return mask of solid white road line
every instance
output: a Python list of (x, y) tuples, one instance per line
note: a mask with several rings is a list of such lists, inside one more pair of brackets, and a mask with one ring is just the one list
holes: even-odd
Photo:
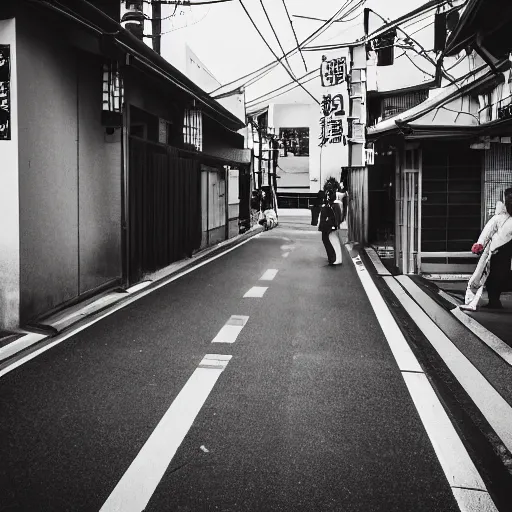
[(459, 308), (455, 308), (451, 312), (455, 317), (477, 336), (490, 348), (512, 367), (512, 348), (504, 342), (498, 337), (488, 330), (477, 321), (463, 312)]
[[(417, 410), (423, 425), (428, 435), (461, 512), (498, 512), (486, 489), (485, 485), (464, 446), (457, 434), (429, 381), (407, 343), (361, 259), (358, 255), (352, 259), (360, 279), (388, 343), (400, 369), (405, 383)], [(468, 488), (474, 490), (467, 493)]]
[(247, 322), (250, 316), (236, 315), (232, 315), (216, 336), (212, 341), (212, 343), (234, 343), (237, 339), (238, 336)]
[(290, 253), (288, 252), (286, 252), (282, 254), (283, 259), (284, 258), (287, 258), (288, 257)]
[(259, 298), (263, 297), (264, 294), (268, 288), (269, 287), (262, 287), (254, 286), (245, 293), (243, 297), (246, 298)]
[(115, 488), (99, 512), (140, 512), (144, 510), (174, 456), (222, 372), (225, 368), (232, 356), (207, 354), (173, 402)]
[(424, 426), (451, 487), (466, 487), (485, 491), (486, 487), (459, 437), (425, 374), (403, 372), (403, 377)]
[(261, 233), (247, 239), (232, 247), (175, 275), (161, 280), (150, 288), (136, 294), (123, 300), (123, 302), (110, 308), (94, 317), (71, 331), (53, 338), (48, 338), (48, 343), (46, 343), (38, 349), (15, 361), (11, 364), (0, 370), (0, 378), (10, 372), (64, 341), (119, 310), (160, 288), (213, 261), (242, 246), (252, 240), (260, 237)]
[(387, 268), (383, 265), (378, 255), (374, 249), (370, 247), (365, 247), (365, 251), (372, 262), (376, 270), (378, 275), (391, 275), (391, 274)]
[(422, 369), (389, 310), (378, 290), (372, 280), (359, 256), (352, 258), (360, 279), (381, 327), (387, 340), (400, 370), (412, 372), (422, 372)]
[(46, 335), (34, 333), (29, 333), (0, 348), (0, 361), (8, 358), (22, 350), (29, 347), (34, 344), (46, 338)]
[(383, 277), (386, 283), (441, 357), (452, 373), (469, 395), (509, 451), (512, 451), (512, 408), (505, 400), (434, 322), (428, 316), (418, 304), (411, 298), (394, 278)]
[(264, 273), (260, 278), (259, 280), (266, 281), (270, 281), (274, 279), (278, 272), (278, 270), (274, 269), (269, 269), (264, 272)]

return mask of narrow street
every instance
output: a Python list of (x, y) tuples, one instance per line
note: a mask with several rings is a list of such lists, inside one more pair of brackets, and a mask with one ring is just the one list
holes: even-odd
[[(0, 382), (0, 439), (2, 511), (196, 511), (211, 510), (234, 511), (444, 511), (459, 510), (448, 482), (352, 262), (345, 250), (343, 266), (328, 267), (319, 233), (303, 218), (288, 218), (275, 229), (250, 239), (247, 243), (126, 306), (1, 377)], [(264, 287), (263, 297), (243, 297), (253, 287)], [(231, 321), (240, 328), (220, 330), (233, 315), (249, 317)], [(203, 361), (207, 354), (217, 355), (216, 361)]]

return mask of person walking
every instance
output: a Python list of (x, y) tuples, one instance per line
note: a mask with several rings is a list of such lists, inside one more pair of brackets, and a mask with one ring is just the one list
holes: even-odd
[(312, 206), (311, 207), (312, 216), (311, 225), (316, 226), (318, 225), (321, 208), (324, 201), (325, 195), (324, 191), (323, 190), (319, 190), (316, 197), (313, 202)]
[(322, 241), (326, 250), (329, 265), (342, 264), (341, 245), (337, 232), (340, 226), (342, 213), (340, 205), (335, 203), (336, 197), (336, 191), (330, 187), (325, 190), (325, 199), (322, 205), (320, 213), (320, 218), (318, 230), (322, 232)]
[(512, 264), (512, 188), (507, 188), (505, 192), (505, 203), (498, 203), (496, 213), (486, 224), (478, 240), (472, 247), (472, 252), (481, 256), (474, 272), (468, 283), (465, 298), (465, 304), (459, 307), (462, 309), (476, 310), (485, 285), (487, 289), (489, 301), (485, 308), (499, 309), (503, 307), (500, 300), (501, 294), (510, 281)]

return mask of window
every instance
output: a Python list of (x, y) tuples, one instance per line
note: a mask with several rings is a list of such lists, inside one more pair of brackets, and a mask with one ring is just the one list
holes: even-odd
[(280, 156), (285, 157), (289, 156), (291, 154), (294, 156), (309, 156), (309, 128), (280, 128), (279, 135)]
[(183, 135), (185, 147), (187, 149), (193, 149), (197, 151), (202, 151), (202, 113), (198, 110), (185, 109), (184, 118)]

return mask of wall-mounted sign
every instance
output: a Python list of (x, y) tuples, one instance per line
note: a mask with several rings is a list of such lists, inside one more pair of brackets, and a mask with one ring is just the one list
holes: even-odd
[(11, 140), (10, 94), (10, 45), (0, 45), (0, 140)]
[(364, 141), (365, 137), (365, 124), (360, 122), (357, 120), (353, 120), (352, 123), (352, 129), (351, 138), (356, 140), (360, 140)]
[(369, 166), (370, 165), (374, 165), (375, 157), (375, 153), (373, 144), (367, 143), (367, 147), (365, 149), (365, 165)]
[(321, 106), (323, 117), (320, 118), (320, 142), (319, 146), (323, 146), (329, 143), (338, 143), (343, 142), (346, 146), (346, 138), (343, 132), (343, 117), (345, 116), (343, 96), (340, 93), (333, 96), (329, 95), (323, 95)]
[(345, 57), (341, 57), (328, 60), (326, 56), (322, 56), (322, 61), (320, 70), (322, 87), (329, 87), (337, 85), (344, 82), (346, 78), (346, 61)]

